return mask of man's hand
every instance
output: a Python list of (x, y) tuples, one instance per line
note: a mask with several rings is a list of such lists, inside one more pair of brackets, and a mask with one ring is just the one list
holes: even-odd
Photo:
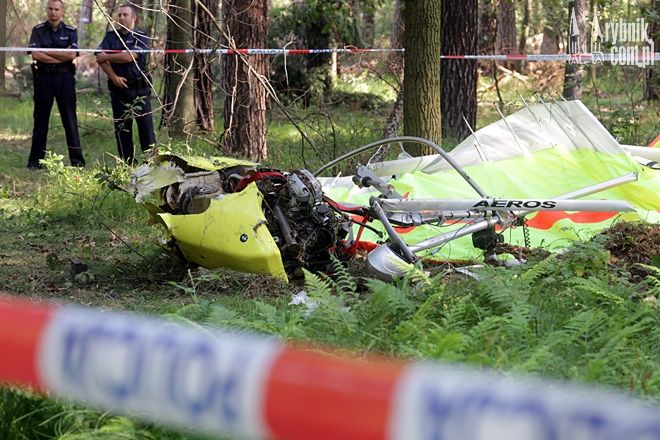
[(115, 76), (111, 78), (111, 80), (116, 87), (123, 89), (127, 89), (128, 87), (127, 79), (125, 77), (117, 76), (115, 74)]
[(109, 54), (102, 52), (96, 54), (96, 59), (99, 64), (101, 64), (109, 61), (108, 56)]

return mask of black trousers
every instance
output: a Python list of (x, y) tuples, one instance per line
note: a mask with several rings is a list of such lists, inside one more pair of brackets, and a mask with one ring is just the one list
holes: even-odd
[(50, 116), (54, 100), (56, 101), (59, 110), (68, 148), (68, 152), (71, 165), (78, 166), (85, 166), (85, 161), (83, 157), (78, 128), (76, 110), (75, 78), (72, 74), (68, 73), (41, 74), (34, 77), (34, 109), (33, 113), (34, 125), (30, 155), (28, 161), (28, 167), (38, 167), (40, 159), (45, 157)]
[(113, 115), (116, 139), (119, 157), (129, 163), (135, 162), (135, 154), (133, 140), (133, 119), (135, 119), (138, 131), (138, 135), (142, 152), (156, 144), (152, 114), (152, 109), (150, 99), (150, 90), (145, 88), (134, 89), (136, 88), (120, 89), (111, 84), (109, 86)]

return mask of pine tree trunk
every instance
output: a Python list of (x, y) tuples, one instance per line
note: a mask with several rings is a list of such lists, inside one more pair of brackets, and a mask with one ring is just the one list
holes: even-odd
[[(0, 0), (0, 43), (3, 47), (6, 46), (7, 34), (7, 0)], [(5, 80), (6, 58), (6, 52), (0, 52), (0, 91), (5, 91), (6, 87)]]
[[(404, 100), (403, 85), (403, 54), (400, 52), (391, 52), (388, 57), (387, 64), (391, 73), (396, 76), (399, 86), (394, 105), (388, 117), (383, 133), (383, 138), (388, 138), (396, 136), (403, 117), (403, 104)], [(394, 7), (390, 39), (390, 47), (393, 49), (399, 49), (403, 47), (403, 37), (404, 25), (401, 14), (401, 0), (396, 0)], [(377, 162), (383, 160), (389, 151), (390, 145), (383, 145), (374, 156), (373, 160)]]
[[(496, 53), (497, 30), (497, 14), (495, 0), (479, 0), (478, 31), (478, 45), (477, 49), (479, 54), (492, 54)], [(493, 63), (489, 62), (485, 62), (481, 64), (482, 74), (487, 76), (492, 74), (492, 67)]]
[[(224, 141), (226, 154), (243, 156), (259, 162), (268, 158), (266, 135), (266, 91), (257, 75), (265, 79), (268, 73), (268, 57), (264, 55), (255, 55), (245, 59), (249, 62), (249, 66), (237, 56), (223, 56), (224, 87), (227, 94), (224, 105)], [(267, 29), (267, 0), (223, 0), (222, 9), (227, 33), (230, 38), (229, 45), (236, 48), (266, 47)]]
[(371, 48), (374, 44), (375, 38), (375, 13), (373, 9), (369, 9), (368, 11), (363, 12), (363, 39), (365, 47)]
[[(515, 6), (512, 0), (499, 0), (498, 16), (497, 23), (496, 53), (501, 54), (509, 54), (516, 53), (518, 46), (516, 35), (516, 29)], [(503, 63), (505, 67), (511, 70), (515, 68), (515, 62), (507, 62)]]
[[(655, 67), (651, 66), (646, 66), (644, 96), (647, 101), (659, 100), (660, 92), (660, 75)], [(649, 26), (649, 38), (653, 39), (654, 43), (654, 51), (656, 52), (660, 51), (660, 22), (656, 20), (651, 24)], [(660, 0), (653, 0), (652, 4), (650, 5), (651, 11), (654, 11), (654, 17), (660, 17)]]
[[(430, 140), (439, 144), (441, 137), (440, 86), (441, 9), (440, 2), (434, 0), (404, 0), (403, 5), (403, 14), (405, 26), (404, 39), (405, 54), (404, 59), (404, 134), (410, 136), (419, 136)], [(409, 147), (411, 154), (420, 155), (432, 153), (429, 149), (418, 145)]]
[[(568, 48), (567, 53), (574, 54), (585, 53), (586, 45), (585, 18), (585, 0), (571, 0), (568, 2), (569, 12), (569, 19)], [(563, 91), (563, 97), (568, 100), (579, 100), (582, 96), (582, 81), (585, 72), (582, 64), (577, 61), (570, 60), (565, 66), (565, 71)]]
[(519, 53), (526, 53), (527, 38), (529, 37), (530, 11), (530, 0), (523, 0), (523, 16), (521, 24), (521, 29), (518, 50)]
[[(167, 54), (165, 58), (165, 74), (164, 123), (171, 137), (180, 138), (195, 130), (196, 124), (194, 97), (192, 64), (193, 60), (192, 55), (187, 53), (177, 53), (175, 54)], [(193, 17), (191, 0), (170, 0), (168, 9), (170, 20), (167, 27), (167, 34), (166, 49), (189, 49), (192, 45), (192, 31)]]
[[(396, 0), (395, 2), (391, 29), (390, 42), (390, 47), (393, 49), (399, 49), (403, 48), (403, 43), (404, 25), (401, 13), (401, 0)], [(402, 80), (403, 66), (403, 54), (400, 52), (391, 52), (388, 56), (387, 62), (390, 70)]]
[(86, 47), (86, 41), (87, 27), (92, 20), (92, 12), (93, 0), (83, 0), (81, 4), (79, 12), (77, 29), (78, 37), (78, 43), (80, 47)]
[[(196, 53), (194, 56), (194, 95), (197, 123), (198, 128), (207, 132), (213, 132), (215, 128), (213, 100), (213, 73), (211, 68), (214, 63), (210, 62), (212, 58), (217, 59), (217, 57), (207, 54)], [(211, 46), (212, 42), (212, 33), (213, 27), (212, 23), (213, 17), (211, 17), (200, 7), (196, 6), (195, 17), (196, 22), (194, 27), (195, 31), (194, 36), (196, 48), (207, 48)], [(209, 11), (215, 15), (218, 10), (218, 0), (200, 0)]]
[[(476, 126), (477, 99), (476, 95), (477, 75), (477, 60), (455, 60), (443, 59), (441, 63), (441, 112), (443, 145), (456, 144), (471, 134), (463, 119), (464, 116), (472, 127)], [(447, 55), (471, 54), (477, 51), (477, 34), (468, 30), (477, 29), (478, 21), (478, 0), (464, 0), (460, 9), (448, 1), (441, 2), (442, 8), (442, 54)]]

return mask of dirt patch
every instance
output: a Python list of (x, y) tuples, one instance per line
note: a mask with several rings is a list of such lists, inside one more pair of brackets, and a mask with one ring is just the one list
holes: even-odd
[(603, 233), (607, 239), (604, 247), (609, 250), (611, 254), (611, 263), (631, 274), (631, 280), (636, 282), (640, 281), (653, 272), (639, 265), (657, 265), (658, 258), (660, 257), (660, 225), (641, 223), (622, 222), (615, 225)]

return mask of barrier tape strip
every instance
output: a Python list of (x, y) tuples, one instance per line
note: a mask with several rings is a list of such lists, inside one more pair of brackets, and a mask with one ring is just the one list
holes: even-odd
[[(632, 56), (626, 52), (620, 54), (610, 53), (594, 54), (590, 53), (578, 54), (503, 54), (499, 55), (491, 54), (478, 55), (474, 54), (462, 55), (440, 55), (441, 59), (491, 60), (500, 61), (520, 61), (537, 62), (552, 61), (581, 62), (585, 63), (592, 62), (618, 62), (632, 60), (650, 62), (660, 61), (660, 52), (652, 53), (637, 53)], [(404, 52), (404, 49), (375, 48), (361, 49), (357, 48), (293, 49), (266, 48), (262, 49), (255, 48), (241, 49), (200, 49), (190, 48), (188, 49), (151, 49), (135, 50), (136, 53), (194, 54), (207, 54), (230, 55), (236, 54), (251, 55), (302, 55), (311, 54), (346, 53), (351, 54), (393, 52)], [(68, 48), (45, 48), (41, 50), (68, 52), (72, 51), (86, 53), (101, 52), (98, 48), (93, 49), (89, 48), (72, 49)], [(26, 52), (38, 50), (38, 48), (22, 47), (0, 47), (0, 52)], [(108, 53), (123, 52), (122, 50), (103, 50)]]
[(304, 439), (317, 438), (373, 439), (481, 439), (485, 438), (530, 439), (660, 439), (660, 407), (649, 406), (622, 396), (555, 383), (509, 379), (497, 374), (434, 363), (406, 364), (390, 360), (370, 361), (346, 359), (300, 348), (287, 347), (272, 338), (228, 331), (206, 331), (139, 316), (68, 306), (56, 307), (0, 296), (0, 381), (36, 387), (92, 405), (176, 426), (223, 435), (256, 438)]

